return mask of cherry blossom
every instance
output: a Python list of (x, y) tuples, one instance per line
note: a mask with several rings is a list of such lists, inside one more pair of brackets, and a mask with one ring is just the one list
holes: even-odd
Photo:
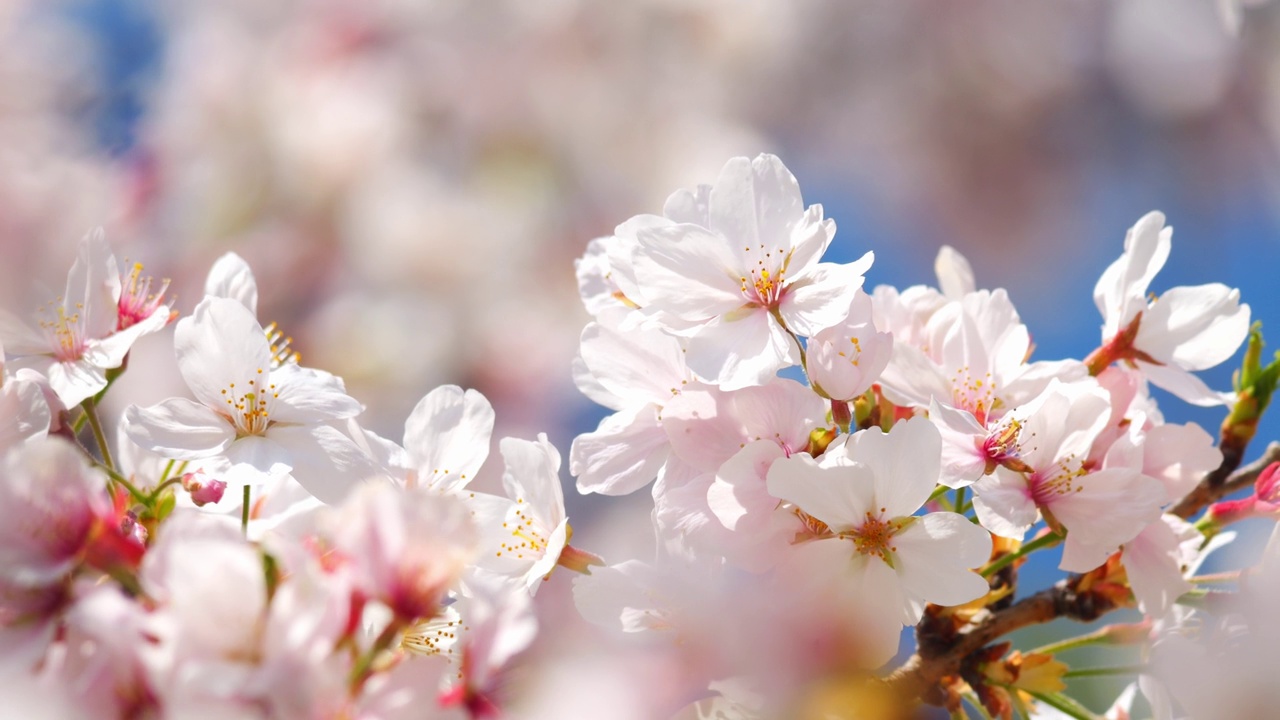
[(1170, 252), (1172, 228), (1164, 226), (1164, 214), (1154, 211), (1142, 217), (1126, 234), (1123, 254), (1105, 270), (1094, 288), (1094, 299), (1104, 319), (1102, 331), (1103, 346), (1089, 359), (1096, 373), (1113, 361), (1122, 361), (1141, 370), (1150, 381), (1186, 401), (1198, 405), (1222, 405), (1227, 399), (1211, 390), (1190, 372), (1213, 368), (1233, 355), (1247, 336), (1250, 320), (1249, 306), (1239, 302), (1239, 291), (1218, 283), (1172, 289), (1150, 300), (1147, 296), (1150, 283), (1165, 263)]
[(958, 514), (941, 512), (915, 516), (936, 485), (940, 470), (940, 435), (926, 419), (913, 419), (896, 424), (889, 434), (874, 430), (862, 431), (831, 447), (818, 462), (802, 454), (776, 462), (769, 471), (768, 490), (809, 517), (814, 537), (796, 548), (815, 565), (822, 561), (849, 586), (848, 597), (861, 598), (863, 607), (891, 611), (890, 620), (903, 624), (918, 623), (926, 602), (953, 606), (981, 597), (989, 590), (985, 579), (969, 570), (987, 562), (992, 548), (989, 534)]
[(272, 368), (272, 352), (262, 328), (244, 306), (230, 299), (206, 297), (191, 316), (179, 321), (174, 338), (180, 372), (199, 402), (176, 397), (147, 408), (132, 406), (125, 411), (126, 431), (132, 440), (153, 453), (181, 460), (200, 460), (220, 455), (229, 461), (233, 472), (247, 470), (261, 476), (291, 472), (315, 497), (330, 503), (340, 501), (356, 482), (373, 473), (374, 463), (348, 438), (328, 423), (358, 414), (362, 407), (346, 394), (339, 379), (321, 371), (301, 368), (292, 363)]
[(169, 308), (161, 304), (162, 288), (151, 294), (149, 280), (140, 279), (141, 266), (134, 266), (124, 285), (115, 259), (100, 228), (87, 234), (80, 242), (77, 257), (69, 272), (64, 294), (38, 312), (38, 329), (30, 327), (4, 310), (0, 310), (0, 339), (6, 352), (16, 358), (15, 366), (29, 368), (45, 376), (60, 399), (69, 408), (107, 388), (107, 371), (120, 367), (133, 344), (142, 336), (162, 329), (170, 320)]
[[(799, 349), (787, 332), (810, 336), (841, 321), (874, 256), (869, 252), (856, 262), (845, 265), (818, 262), (836, 232), (833, 221), (823, 219), (820, 205), (804, 209), (796, 180), (776, 156), (762, 155), (752, 160), (736, 158), (727, 163), (707, 196), (707, 225), (688, 222), (650, 225), (637, 229), (633, 264), (636, 281), (644, 300), (643, 309), (654, 325), (688, 339), (689, 367), (729, 389), (760, 383), (782, 367), (799, 362)], [(687, 193), (679, 197), (690, 201), (694, 196)]]

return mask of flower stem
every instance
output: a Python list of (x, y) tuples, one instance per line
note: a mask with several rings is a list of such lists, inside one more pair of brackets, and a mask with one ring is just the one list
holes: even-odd
[(1106, 644), (1129, 644), (1143, 641), (1148, 635), (1150, 631), (1150, 624), (1142, 623), (1134, 624), (1111, 624), (1092, 632), (1047, 644), (1029, 651), (1025, 654), (1044, 654), (1051, 655), (1086, 646)]
[(1076, 701), (1059, 693), (1042, 693), (1027, 691), (1036, 699), (1048, 705), (1077, 720), (1102, 720), (1099, 716), (1090, 711)]
[(138, 502), (148, 507), (151, 507), (151, 498), (140, 490), (121, 474), (114, 469), (102, 463), (95, 460), (94, 465), (108, 474), (112, 481), (124, 487), (134, 498)]
[(354, 695), (362, 686), (370, 674), (374, 662), (381, 653), (391, 648), (399, 636), (402, 628), (401, 624), (393, 619), (381, 632), (367, 652), (358, 656), (353, 666), (349, 678), (350, 686)]
[(96, 411), (96, 402), (91, 398), (87, 398), (82, 404), (85, 411), (85, 415), (91, 428), (104, 464), (114, 471), (115, 467), (101, 424)]
[(988, 578), (1005, 567), (1037, 550), (1057, 545), (1064, 538), (1054, 533), (1046, 533), (1024, 544), (1016, 550), (1000, 557), (990, 563), (979, 572), (984, 578)]
[(1069, 678), (1106, 677), (1113, 676), (1128, 676), (1137, 675), (1147, 671), (1147, 667), (1140, 665), (1132, 665), (1128, 666), (1072, 669), (1065, 672), (1062, 677)]
[(242, 505), (241, 520), (242, 532), (247, 538), (247, 527), (249, 522), (250, 510), (250, 496), (251, 492), (250, 487), (247, 483), (243, 488)]

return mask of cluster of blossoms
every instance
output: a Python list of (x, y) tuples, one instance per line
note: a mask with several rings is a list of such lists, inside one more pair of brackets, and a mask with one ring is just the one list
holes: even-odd
[[(1067, 666), (1046, 654), (1006, 655), (1008, 645), (955, 650), (1013, 615), (1018, 564), (1034, 550), (1061, 545), (1060, 569), (1074, 574), (1057, 587), (1058, 604), (1021, 624), (1066, 616), (1088, 621), (1113, 608), (1138, 607), (1146, 620), (1125, 636), (1159, 648), (1173, 637), (1184, 643), (1203, 620), (1176, 603), (1196, 596), (1193, 574), (1206, 553), (1232, 537), (1217, 530), (1239, 517), (1276, 516), (1275, 480), (1259, 481), (1263, 498), (1216, 505), (1197, 526), (1185, 518), (1224, 492), (1274, 384), (1275, 366), (1263, 371), (1254, 353), (1238, 395), (1212, 391), (1194, 373), (1230, 359), (1250, 334), (1250, 311), (1236, 291), (1218, 283), (1149, 294), (1149, 287), (1169, 255), (1172, 233), (1158, 211), (1142, 217), (1126, 236), (1122, 254), (1099, 278), (1093, 295), (1103, 318), (1101, 345), (1085, 359), (1033, 360), (1030, 334), (1004, 290), (978, 289), (969, 262), (948, 246), (936, 258), (937, 287), (862, 289), (873, 255), (843, 265), (821, 262), (836, 229), (819, 206), (804, 207), (796, 180), (775, 156), (730, 160), (714, 184), (672, 194), (660, 215), (638, 215), (592, 244), (577, 266), (580, 291), (593, 320), (583, 333), (575, 377), (583, 393), (616, 412), (574, 442), (569, 463), (581, 492), (621, 495), (653, 482), (657, 563), (623, 562), (574, 581), (582, 613), (626, 632), (659, 631), (717, 660), (705, 664), (699, 712), (736, 717), (794, 717), (831, 677), (854, 692), (864, 717), (882, 694), (908, 686), (959, 713), (966, 697), (1000, 717), (1083, 710), (1062, 694)], [(1165, 423), (1147, 387), (1151, 383), (1196, 406), (1233, 405), (1221, 450), (1200, 426)], [(902, 628), (915, 625), (918, 653), (886, 682), (859, 685), (849, 668), (875, 670), (898, 654)], [(1174, 717), (1189, 684), (1162, 686), (1154, 673), (1143, 686), (1161, 717)]]
[[(173, 338), (178, 365), (194, 399), (172, 398), (150, 407), (127, 406), (114, 444), (107, 439), (97, 409), (138, 336), (164, 328), (177, 316), (136, 267), (123, 277), (100, 231), (84, 238), (65, 293), (40, 318), (40, 332), (4, 316), (5, 365), (2, 385), (0, 502), (6, 517), (0, 561), (0, 632), (6, 692), (25, 717), (326, 718), (488, 717), (498, 712), (503, 665), (532, 641), (538, 629), (529, 599), (559, 562), (582, 571), (597, 559), (570, 546), (559, 476), (560, 454), (545, 440), (502, 439), (504, 497), (467, 490), (489, 453), (495, 413), (482, 394), (446, 385), (425, 395), (407, 419), (402, 444), (379, 437), (357, 424), (362, 407), (333, 375), (302, 366), (279, 332), (256, 319), (257, 287), (248, 266), (234, 254), (217, 261), (194, 313), (176, 321)], [(97, 452), (89, 453), (76, 438), (90, 424)]]
[[(1104, 321), (1100, 346), (1083, 360), (1033, 361), (1030, 335), (1004, 290), (979, 290), (966, 259), (945, 247), (936, 262), (939, 287), (862, 289), (873, 254), (846, 265), (821, 261), (836, 231), (819, 206), (804, 207), (796, 180), (775, 156), (731, 159), (713, 185), (672, 194), (660, 215), (638, 215), (591, 244), (576, 268), (589, 323), (573, 371), (583, 393), (615, 412), (573, 442), (568, 465), (580, 492), (622, 496), (652, 483), (655, 555), (611, 564), (570, 544), (557, 451), (546, 439), (500, 439), (502, 496), (471, 487), (489, 453), (495, 412), (479, 392), (446, 385), (427, 393), (408, 416), (400, 443), (361, 426), (362, 406), (335, 375), (303, 366), (280, 331), (257, 320), (257, 285), (245, 261), (229, 253), (214, 264), (195, 310), (181, 318), (137, 265), (122, 274), (101, 232), (85, 237), (63, 296), (41, 311), (37, 326), (0, 314), (0, 508), (0, 664), (13, 705), (27, 717), (386, 718), (545, 716), (547, 701), (523, 703), (511, 670), (539, 632), (532, 597), (558, 566), (577, 572), (571, 592), (582, 618), (642, 643), (649, 658), (668, 669), (660, 684), (619, 695), (644, 707), (593, 709), (610, 717), (901, 717), (924, 700), (963, 715), (963, 701), (997, 716), (1091, 717), (1063, 691), (1067, 667), (1049, 649), (1023, 653), (992, 641), (1015, 628), (1064, 616), (1089, 621), (1112, 609), (1137, 607), (1144, 620), (1090, 636), (1142, 645), (1141, 690), (1159, 718), (1210, 717), (1221, 702), (1181, 680), (1218, 657), (1246, 667), (1270, 647), (1263, 601), (1280, 580), (1280, 548), (1268, 549), (1252, 583), (1226, 601), (1207, 603), (1196, 572), (1207, 553), (1233, 538), (1223, 527), (1246, 518), (1280, 516), (1280, 466), (1237, 470), (1280, 369), (1262, 365), (1256, 332), (1234, 394), (1214, 392), (1193, 374), (1229, 359), (1250, 334), (1249, 307), (1221, 284), (1147, 292), (1170, 251), (1171, 232), (1158, 212), (1139, 219), (1094, 291)], [(172, 324), (175, 359), (191, 396), (125, 409), (110, 440), (98, 411), (137, 339)], [(1198, 405), (1231, 405), (1220, 445), (1199, 426), (1164, 423), (1147, 383)], [(1032, 551), (1058, 546), (1066, 580), (1037, 594), (1017, 598), (1017, 568)], [(1222, 676), (1242, 708), (1270, 690), (1255, 672)], [(882, 680), (874, 673), (899, 654), (907, 626), (916, 626), (916, 654)], [(1256, 478), (1251, 497), (1216, 502)], [(1130, 691), (1111, 714), (1127, 718)]]

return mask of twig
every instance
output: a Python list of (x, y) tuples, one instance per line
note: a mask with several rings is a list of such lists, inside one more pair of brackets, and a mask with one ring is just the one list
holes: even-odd
[(1254, 483), (1263, 470), (1274, 462), (1280, 461), (1280, 442), (1274, 441), (1269, 444), (1261, 457), (1245, 466), (1239, 467), (1241, 458), (1224, 452), (1223, 464), (1208, 475), (1189, 493), (1168, 511), (1186, 520), (1203, 508), (1221, 498)]

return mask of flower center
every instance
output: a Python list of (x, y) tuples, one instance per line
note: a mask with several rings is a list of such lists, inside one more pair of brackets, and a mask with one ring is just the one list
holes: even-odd
[(152, 277), (142, 277), (143, 265), (135, 262), (128, 276), (122, 279), (123, 289), (118, 304), (118, 317), (117, 330), (123, 330), (150, 317), (161, 307), (163, 297), (171, 282), (167, 279), (162, 280), (156, 290), (152, 292)]
[(1087, 469), (1078, 461), (1073, 454), (1055, 463), (1057, 464), (1046, 473), (1036, 472), (1030, 478), (1033, 499), (1039, 506), (1046, 506), (1063, 496), (1081, 491), (1082, 487), (1076, 484), (1075, 480), (1088, 474)]
[(990, 413), (998, 408), (1000, 401), (995, 396), (996, 388), (989, 371), (982, 378), (975, 378), (971, 375), (969, 366), (957, 370), (951, 380), (953, 392), (953, 405), (957, 408), (969, 411), (979, 423), (985, 426)]
[(839, 533), (839, 537), (852, 541), (858, 553), (865, 555), (875, 555), (892, 567), (892, 554), (897, 551), (892, 539), (905, 525), (905, 519), (887, 520), (882, 517), (886, 510), (882, 507), (877, 515), (867, 510), (863, 523), (855, 528)]
[[(77, 360), (81, 358), (87, 346), (87, 340), (81, 322), (82, 304), (77, 303), (74, 312), (70, 313), (61, 298), (56, 303), (56, 315), (53, 319), (41, 318), (38, 323), (44, 332), (55, 357), (60, 361), (65, 362)], [(42, 309), (39, 314), (44, 315), (46, 310)]]
[(269, 408), (271, 400), (279, 397), (275, 384), (267, 384), (263, 369), (257, 369), (258, 377), (250, 379), (239, 390), (236, 383), (231, 383), (220, 391), (227, 405), (226, 414), (236, 429), (239, 437), (263, 435), (271, 423)]
[[(775, 308), (781, 300), (785, 290), (786, 254), (782, 248), (767, 250), (765, 244), (760, 244), (759, 249), (754, 251), (749, 247), (744, 248), (747, 260), (746, 264), (750, 269), (747, 275), (740, 276), (740, 290), (745, 298), (751, 303), (769, 308)], [(754, 267), (751, 262), (754, 257)]]
[(524, 504), (522, 499), (516, 499), (515, 517), (503, 523), (503, 527), (510, 531), (512, 539), (501, 543), (496, 555), (500, 557), (504, 554), (513, 555), (518, 559), (524, 559), (526, 554), (533, 556), (545, 552), (548, 545), (548, 534)]

